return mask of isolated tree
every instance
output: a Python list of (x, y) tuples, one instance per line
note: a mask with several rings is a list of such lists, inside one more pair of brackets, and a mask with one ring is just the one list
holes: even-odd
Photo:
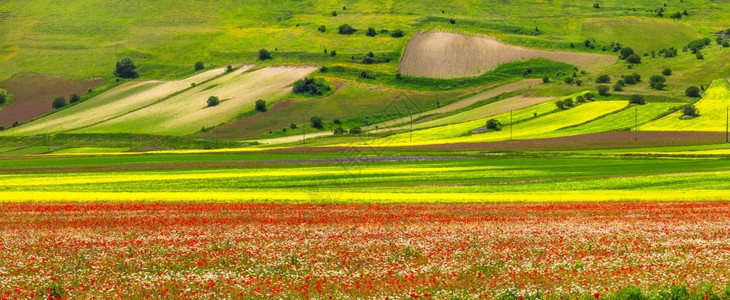
[(565, 83), (569, 85), (572, 85), (574, 82), (574, 78), (572, 77), (566, 77), (564, 80)]
[(259, 111), (260, 112), (264, 112), (267, 110), (266, 105), (266, 101), (260, 99), (255, 102), (255, 110)]
[(346, 130), (341, 127), (338, 127), (334, 129), (333, 132), (334, 135), (344, 135), (346, 132)]
[(582, 86), (583, 82), (583, 80), (578, 79), (576, 80), (575, 81), (576, 86)]
[(593, 6), (595, 9), (599, 9), (600, 8), (600, 4), (596, 2), (596, 3), (593, 4)]
[(362, 129), (359, 127), (354, 127), (349, 130), (349, 134), (354, 135), (359, 135), (363, 133)]
[(324, 129), (324, 125), (323, 120), (321, 117), (312, 117), (310, 120), (311, 125), (313, 128), (320, 129), (320, 130)]
[(628, 76), (624, 76), (623, 79), (625, 84), (627, 84), (631, 85), (636, 84), (636, 81), (634, 76), (630, 75)]
[(672, 70), (670, 68), (666, 68), (662, 71), (662, 75), (667, 76), (673, 75), (672, 74)]
[(272, 58), (271, 54), (268, 50), (264, 49), (260, 49), (258, 53), (258, 56), (259, 60), (267, 60)]
[(194, 66), (194, 70), (197, 71), (203, 70), (205, 68), (204, 63), (199, 61), (200, 62), (196, 62)]
[(337, 12), (336, 11), (332, 11), (331, 15), (333, 16), (337, 16)]
[(699, 112), (693, 104), (689, 104), (685, 106), (682, 108), (683, 116), (690, 117), (694, 117), (699, 115)]
[(231, 65), (227, 65), (226, 70), (226, 72), (230, 72), (229, 73), (233, 71), (233, 67)]
[(306, 77), (295, 82), (292, 90), (296, 93), (305, 93), (313, 96), (316, 95), (322, 95), (330, 91), (332, 89), (329, 85), (325, 80), (320, 78)]
[(325, 25), (322, 25), (318, 27), (318, 31), (323, 33), (327, 30), (326, 29)]
[(620, 59), (626, 59), (632, 55), (636, 54), (635, 53), (633, 49), (629, 47), (624, 47), (626, 48), (622, 48), (620, 52)]
[(373, 27), (369, 27), (367, 30), (366, 35), (369, 36), (374, 37), (377, 33), (376, 31)]
[(291, 123), (290, 125), (290, 129), (296, 129), (297, 127), (298, 126), (294, 123)]
[(134, 78), (138, 77), (138, 73), (136, 71), (137, 67), (131, 58), (125, 57), (120, 60), (116, 63), (116, 67), (114, 73), (114, 75), (120, 78)]
[(613, 88), (614, 91), (623, 91), (623, 85), (621, 85), (617, 83), (617, 84), (614, 85)]
[(79, 101), (80, 99), (80, 97), (78, 95), (74, 93), (75, 94), (71, 94), (69, 98), (69, 103), (75, 103)]
[(629, 103), (633, 104), (644, 105), (645, 103), (643, 96), (635, 94), (629, 97)]
[(6, 104), (4, 103), (7, 101), (7, 97), (5, 93), (4, 92), (0, 92), (0, 105)]
[(495, 131), (501, 130), (503, 126), (501, 123), (501, 122), (496, 119), (489, 119), (486, 124), (486, 129), (489, 130), (497, 130)]
[(66, 104), (66, 99), (63, 97), (58, 97), (54, 99), (52, 103), (52, 107), (53, 109), (57, 109), (65, 106)]
[(685, 92), (686, 96), (694, 98), (700, 97), (701, 95), (701, 90), (697, 87), (695, 86), (691, 86), (687, 88)]
[(217, 106), (220, 102), (219, 98), (216, 96), (210, 96), (207, 101), (208, 108), (209, 107)]
[(611, 80), (610, 76), (603, 74), (605, 75), (601, 75), (596, 78), (596, 83), (609, 83)]
[(546, 76), (542, 78), (543, 83), (548, 83), (550, 82), (550, 78), (547, 76)]
[(633, 64), (637, 64), (641, 63), (641, 58), (639, 55), (633, 54), (626, 58), (626, 60), (627, 62)]
[(350, 35), (356, 32), (356, 29), (355, 29), (351, 26), (348, 24), (344, 24), (340, 26), (339, 25), (338, 32), (339, 34), (348, 35)]
[(609, 95), (609, 94), (610, 89), (609, 86), (603, 85), (599, 85), (598, 87), (598, 91), (599, 95), (605, 96)]
[(391, 37), (398, 38), (402, 37), (404, 36), (404, 32), (400, 29), (396, 29), (391, 33)]
[(666, 78), (660, 75), (654, 75), (650, 77), (650, 87), (653, 89), (658, 90), (662, 90), (665, 86)]

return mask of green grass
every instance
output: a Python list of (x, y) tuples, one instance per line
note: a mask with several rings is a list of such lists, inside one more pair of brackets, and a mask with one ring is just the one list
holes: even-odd
[(688, 119), (682, 119), (683, 113), (680, 111), (650, 123), (645, 126), (644, 130), (671, 131), (723, 131), (726, 129), (727, 107), (730, 106), (730, 85), (727, 80), (716, 80), (704, 93), (702, 99), (694, 105), (698, 109), (700, 116)]
[(96, 154), (117, 153), (121, 153), (130, 150), (129, 148), (113, 147), (80, 147), (78, 148), (69, 148), (56, 151), (52, 152), (52, 154)]
[(621, 41), (622, 45), (630, 47), (640, 54), (664, 48), (675, 47), (679, 45), (683, 45), (701, 37), (697, 30), (688, 23), (676, 21), (666, 18), (663, 19), (657, 18), (618, 17), (620, 18), (597, 18), (586, 19), (581, 28), (581, 34), (590, 39), (594, 39), (598, 42), (604, 44), (609, 44), (616, 41)]

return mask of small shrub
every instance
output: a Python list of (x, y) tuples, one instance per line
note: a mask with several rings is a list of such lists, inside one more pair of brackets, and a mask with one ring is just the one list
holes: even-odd
[(260, 112), (264, 112), (267, 111), (266, 105), (266, 101), (260, 99), (255, 102), (255, 110)]
[(699, 112), (693, 104), (689, 104), (685, 106), (682, 108), (683, 116), (688, 117), (694, 117), (699, 115)]
[(323, 120), (321, 117), (312, 117), (310, 120), (311, 125), (313, 128), (320, 129), (320, 130), (324, 129), (324, 125)]
[(572, 85), (574, 82), (574, 78), (572, 77), (566, 77), (564, 80), (565, 83), (569, 85)]
[(596, 3), (593, 4), (593, 8), (598, 9), (600, 8), (600, 4), (596, 2)]
[(598, 88), (598, 94), (602, 96), (606, 96), (609, 95), (610, 88), (608, 87), (610, 86), (603, 85), (599, 85)]
[(6, 104), (4, 103), (7, 101), (7, 97), (5, 93), (1, 92), (0, 93), (0, 105)]
[(575, 80), (576, 87), (577, 86), (582, 86), (583, 80), (577, 79), (579, 80)]
[(672, 74), (672, 70), (670, 68), (666, 68), (662, 71), (662, 75), (667, 76), (673, 75)]
[(297, 125), (293, 123), (290, 124), (290, 129), (296, 129), (297, 127)]
[(699, 88), (695, 86), (691, 86), (687, 88), (685, 92), (686, 96), (694, 98), (700, 97), (701, 96), (701, 92)]
[[(69, 103), (75, 103), (79, 101), (80, 100), (80, 96), (74, 93), (75, 94), (71, 94), (69, 98)], [(3, 103), (1, 102), (0, 102), (1, 105)]]
[(205, 68), (204, 63), (199, 61), (200, 62), (196, 62), (194, 66), (194, 70), (197, 71), (203, 70)]
[(376, 30), (372, 27), (369, 27), (367, 30), (366, 35), (372, 37), (373, 37), (377, 34)]
[(322, 33), (323, 33), (327, 30), (326, 29), (325, 25), (322, 25), (318, 27), (318, 31)]
[(341, 120), (337, 119), (335, 119), (334, 118), (333, 123), (337, 125), (341, 125)]
[(336, 11), (332, 11), (331, 15), (334, 17), (335, 16), (337, 16), (337, 12)]
[(609, 83), (611, 80), (610, 76), (603, 74), (605, 75), (601, 75), (596, 78), (596, 83)]
[(450, 24), (456, 24), (456, 20), (455, 19), (451, 19), (449, 20)]
[(361, 71), (359, 77), (365, 79), (374, 79), (375, 77), (375, 76), (372, 72), (368, 71)]
[(632, 48), (626, 47), (624, 48), (622, 48), (620, 52), (620, 59), (626, 59), (635, 54), (634, 50)]
[(350, 129), (349, 134), (354, 135), (359, 135), (363, 133), (362, 129), (359, 127), (355, 127)]
[(632, 85), (637, 83), (634, 76), (629, 75), (624, 77), (623, 78), (624, 83), (627, 84)]
[(333, 57), (335, 57), (337, 55), (336, 50), (335, 52), (334, 50), (330, 52), (330, 56)]
[(723, 42), (722, 46), (725, 48), (726, 48), (730, 47), (730, 41), (727, 41), (727, 40)]
[(588, 92), (589, 93), (584, 94), (584, 96), (588, 101), (592, 101), (595, 97), (592, 93)]
[(550, 82), (550, 78), (546, 76), (542, 78), (543, 83), (548, 83)]
[(635, 94), (629, 97), (629, 103), (633, 104), (644, 105), (645, 103), (643, 96)]
[(486, 124), (486, 129), (489, 130), (494, 130), (498, 131), (502, 129), (503, 126), (498, 120), (494, 119), (489, 119)]
[(319, 71), (322, 73), (324, 73), (328, 72), (328, 68), (326, 66), (322, 66)]
[(637, 64), (641, 63), (641, 57), (638, 55), (634, 54), (630, 56), (625, 60), (629, 63), (633, 64)]
[(586, 98), (584, 96), (580, 95), (576, 97), (576, 102), (582, 103), (586, 102)]
[(666, 80), (666, 78), (660, 75), (654, 75), (650, 77), (650, 86), (651, 88), (656, 90), (660, 90), (664, 89)]
[(339, 34), (348, 35), (350, 35), (356, 32), (357, 30), (352, 27), (348, 24), (344, 24), (340, 26), (339, 25), (338, 32)]
[(343, 135), (347, 132), (341, 127), (338, 127), (334, 129), (333, 132), (334, 135)]
[(391, 33), (391, 37), (398, 38), (402, 37), (404, 36), (404, 32), (400, 29), (396, 29)]
[(268, 50), (264, 49), (260, 49), (258, 53), (258, 56), (259, 60), (267, 60), (272, 58), (271, 54)]
[(703, 60), (704, 58), (703, 54), (698, 52), (696, 55), (696, 58), (699, 60)]
[(233, 72), (233, 67), (231, 65), (227, 65), (226, 70), (226, 72), (231, 73), (229, 72)]
[(617, 84), (614, 85), (613, 88), (614, 91), (623, 91), (623, 86), (617, 83)]
[(220, 99), (216, 96), (210, 96), (207, 101), (208, 108), (209, 107), (211, 107), (219, 105), (220, 101)]
[(52, 107), (53, 109), (57, 109), (65, 106), (66, 105), (66, 101), (65, 97), (58, 97), (54, 99), (52, 103)]
[(306, 77), (295, 82), (292, 90), (296, 93), (305, 93), (311, 95), (322, 95), (330, 91), (332, 89), (329, 85), (325, 80), (320, 78)]

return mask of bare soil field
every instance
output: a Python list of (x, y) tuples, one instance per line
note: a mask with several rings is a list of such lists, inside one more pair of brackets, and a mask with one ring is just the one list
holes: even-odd
[(537, 58), (542, 58), (575, 65), (585, 69), (610, 65), (616, 62), (617, 57), (608, 55), (574, 52), (537, 50), (508, 45), (486, 36), (473, 36), (443, 32), (429, 32), (414, 35), (406, 46), (400, 66), (400, 72), (406, 75), (436, 78), (453, 78), (477, 76), (494, 69), (500, 64)]
[(82, 95), (90, 89), (100, 85), (104, 80), (100, 78), (80, 81), (61, 76), (34, 74), (17, 74), (12, 77), (0, 83), (0, 87), (5, 88), (9, 93), (13, 95), (14, 101), (6, 107), (0, 110), (0, 125), (6, 128), (11, 126), (16, 121), (21, 123), (45, 114), (53, 109), (51, 105), (54, 99), (61, 96), (68, 98), (72, 94)]

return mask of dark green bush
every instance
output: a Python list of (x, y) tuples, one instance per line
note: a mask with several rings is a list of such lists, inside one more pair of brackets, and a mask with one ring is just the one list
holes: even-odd
[(489, 119), (486, 124), (486, 129), (489, 130), (495, 130), (497, 131), (502, 129), (503, 125), (498, 120), (494, 119)]
[(264, 112), (267, 110), (266, 105), (266, 101), (260, 99), (255, 102), (255, 110), (260, 112)]
[(323, 119), (321, 117), (317, 117), (315, 116), (310, 119), (311, 126), (314, 128), (322, 130), (324, 127)]
[(220, 99), (216, 96), (210, 96), (207, 101), (208, 108), (209, 107), (217, 106), (220, 102)]
[(324, 79), (320, 78), (307, 77), (299, 80), (294, 83), (293, 90), (295, 93), (299, 93), (313, 95), (321, 95), (325, 94), (331, 90), (330, 86)]
[(339, 25), (338, 32), (340, 34), (349, 35), (355, 33), (357, 30), (352, 27), (348, 24), (344, 24), (340, 26)]
[(52, 107), (53, 109), (57, 109), (65, 106), (66, 105), (66, 101), (65, 97), (58, 97), (54, 99), (52, 103)]
[(127, 57), (128, 58), (123, 58), (116, 63), (116, 69), (115, 67), (114, 75), (120, 78), (137, 78), (138, 74), (136, 71), (137, 67), (134, 63), (132, 59)]
[(264, 49), (260, 49), (258, 53), (258, 56), (259, 60), (267, 60), (272, 58), (271, 54), (268, 50)]

